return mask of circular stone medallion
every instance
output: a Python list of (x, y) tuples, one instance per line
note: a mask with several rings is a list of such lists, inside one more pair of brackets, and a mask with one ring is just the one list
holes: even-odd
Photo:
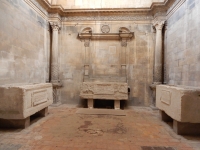
[(109, 33), (110, 29), (111, 28), (107, 25), (103, 25), (101, 28), (101, 31), (104, 33)]

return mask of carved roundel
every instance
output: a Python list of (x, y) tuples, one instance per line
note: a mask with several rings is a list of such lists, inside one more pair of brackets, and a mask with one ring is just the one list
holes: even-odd
[(102, 25), (101, 30), (103, 33), (109, 33), (110, 32), (110, 28), (109, 25)]

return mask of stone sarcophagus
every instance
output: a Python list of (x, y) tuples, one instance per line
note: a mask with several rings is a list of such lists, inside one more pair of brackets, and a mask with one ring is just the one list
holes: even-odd
[(88, 106), (89, 108), (93, 108), (93, 100), (95, 99), (110, 100), (114, 100), (115, 102), (115, 109), (119, 109), (120, 107), (120, 100), (128, 100), (128, 85), (127, 83), (113, 82), (83, 82), (81, 86), (81, 88), (80, 97), (84, 99), (88, 99)]
[(36, 113), (40, 114), (41, 116), (45, 116), (48, 110), (48, 106), (53, 102), (52, 88), (52, 84), (48, 83), (43, 83), (39, 84), (35, 84), (17, 85), (8, 85), (0, 86), (0, 96), (1, 94), (0, 101), (0, 118), (1, 126), (6, 126), (23, 127), (21, 128), (27, 127), (30, 123), (30, 116)]
[(160, 108), (161, 116), (163, 121), (172, 119), (173, 121), (173, 125), (174, 131), (178, 133), (179, 134), (189, 134), (193, 132), (200, 133), (200, 128), (198, 132), (195, 127), (191, 127), (195, 129), (195, 131), (190, 130), (192, 129), (187, 129), (186, 127), (197, 125), (199, 124), (198, 129), (200, 126), (200, 88), (181, 86), (177, 86), (161, 85), (157, 85), (156, 88), (156, 107)]

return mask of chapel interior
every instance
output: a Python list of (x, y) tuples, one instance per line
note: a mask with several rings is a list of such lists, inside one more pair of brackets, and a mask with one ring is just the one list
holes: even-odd
[[(57, 114), (61, 121), (65, 111), (70, 114), (71, 109), (77, 109), (76, 114), (83, 113), (94, 113), (108, 115), (108, 113), (128, 116), (129, 112), (135, 111), (139, 118), (146, 114), (156, 116), (158, 124), (165, 123), (164, 128), (169, 128), (171, 134), (182, 139), (186, 135), (196, 137), (191, 147), (190, 144), (183, 146), (172, 144), (168, 146), (169, 150), (200, 149), (200, 94), (200, 0), (194, 0), (80, 0), (2, 0), (0, 7), (0, 139), (6, 139), (8, 133), (6, 127), (23, 128), (24, 132), (35, 125), (30, 122), (33, 115), (44, 117), (38, 120), (46, 119)], [(133, 149), (150, 150), (156, 149), (155, 143), (149, 147), (132, 145)], [(0, 144), (0, 150), (8, 148), (3, 140)], [(96, 129), (94, 133), (103, 136), (103, 130)], [(20, 149), (33, 149), (35, 148), (25, 145)], [(21, 148), (15, 145), (12, 150)], [(98, 149), (98, 147), (93, 148), (90, 144), (90, 149)], [(157, 147), (167, 149), (166, 144), (165, 147)], [(67, 149), (79, 149), (73, 147)], [(85, 126), (89, 125), (87, 120)], [(99, 149), (110, 149), (102, 147)], [(131, 147), (122, 149), (131, 149)], [(11, 130), (11, 134), (15, 131)]]

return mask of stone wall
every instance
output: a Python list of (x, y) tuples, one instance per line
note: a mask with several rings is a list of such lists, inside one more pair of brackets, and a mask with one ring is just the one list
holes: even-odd
[(0, 84), (22, 83), (26, 83), (45, 82), (48, 78), (48, 63), (49, 39), (48, 23), (38, 14), (34, 10), (28, 6), (24, 0), (2, 0), (0, 7), (0, 67)]
[[(152, 26), (150, 21), (137, 22), (129, 21), (113, 21), (108, 22), (94, 21), (73, 21), (69, 22), (63, 22), (60, 33), (59, 38), (60, 70), (60, 79), (64, 86), (61, 89), (61, 97), (62, 103), (73, 104), (77, 104), (81, 102), (79, 95), (80, 95), (80, 86), (83, 81), (84, 69), (85, 51), (84, 42), (77, 38), (78, 34), (86, 27), (91, 27), (94, 33), (101, 33), (101, 24), (108, 24), (110, 27), (110, 33), (119, 33), (119, 28), (124, 27), (128, 28), (132, 32), (134, 32), (134, 38), (130, 41), (128, 43), (126, 50), (127, 77), (131, 92), (129, 98), (129, 105), (144, 105), (148, 106), (150, 102), (151, 96), (151, 92), (149, 86), (153, 81), (153, 61), (154, 41), (155, 33), (152, 32)], [(90, 41), (90, 45), (89, 49), (90, 53), (90, 60), (89, 64), (91, 67), (90, 75), (95, 76), (99, 76), (103, 77), (108, 76), (111, 78), (115, 76), (119, 75), (119, 70), (121, 55), (121, 42), (118, 40), (97, 40), (99, 39)]]
[(186, 0), (181, 6), (167, 21), (167, 28), (165, 36), (165, 68), (166, 72), (165, 77), (165, 82), (168, 84), (180, 85), (193, 86), (197, 87), (200, 86), (200, 33), (200, 27), (199, 29), (200, 23), (200, 4), (199, 0)]

